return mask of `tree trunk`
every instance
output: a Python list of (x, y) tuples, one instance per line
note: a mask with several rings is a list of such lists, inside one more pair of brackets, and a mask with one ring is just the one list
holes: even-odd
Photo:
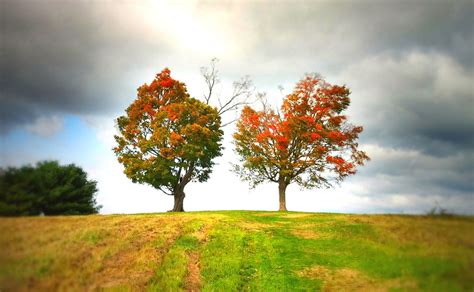
[(185, 196), (184, 189), (187, 184), (187, 183), (191, 181), (194, 169), (194, 162), (191, 162), (191, 163), (187, 169), (187, 170), (183, 177), (179, 177), (179, 179), (177, 183), (174, 188), (173, 194), (174, 198), (174, 205), (173, 209), (168, 212), (184, 212), (184, 210), (183, 205)]
[(185, 195), (184, 191), (178, 191), (174, 193), (174, 206), (172, 210), (169, 211), (171, 212), (184, 212), (184, 207), (183, 207)]
[(280, 179), (279, 182), (279, 211), (287, 211), (286, 206), (286, 190), (287, 186), (286, 182), (282, 179)]

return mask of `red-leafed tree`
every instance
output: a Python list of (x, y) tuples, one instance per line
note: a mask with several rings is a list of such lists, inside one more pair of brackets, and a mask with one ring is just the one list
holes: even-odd
[(343, 113), (348, 107), (350, 103), (350, 90), (344, 86), (331, 85), (317, 75), (308, 75), (298, 82), (293, 92), (285, 97), (281, 108), (281, 112), (272, 110), (264, 103), (263, 109), (258, 111), (248, 106), (244, 107), (237, 123), (237, 131), (234, 135), (236, 150), (240, 158), (241, 165), (235, 165), (234, 168), (241, 178), (250, 182), (254, 186), (265, 181), (278, 182), (279, 192), (279, 211), (286, 211), (286, 189), (289, 184), (295, 182), (304, 188), (325, 187), (331, 187), (333, 182), (338, 182), (356, 172), (356, 166), (363, 165), (365, 161), (369, 159), (365, 152), (359, 150), (357, 140), (363, 128), (349, 123)]
[(217, 109), (189, 96), (184, 84), (171, 78), (169, 69), (164, 69), (149, 85), (145, 84), (138, 88), (137, 98), (133, 102), (126, 110), (126, 115), (117, 118), (117, 124), (120, 134), (115, 136), (117, 145), (114, 149), (120, 163), (124, 165), (124, 172), (133, 182), (146, 183), (160, 190), (166, 194), (174, 196), (174, 208), (170, 211), (183, 211), (184, 189), (187, 184), (192, 181), (204, 182), (208, 179), (214, 164), (213, 159), (221, 154), (221, 142), (223, 133), (221, 129), (221, 120)]

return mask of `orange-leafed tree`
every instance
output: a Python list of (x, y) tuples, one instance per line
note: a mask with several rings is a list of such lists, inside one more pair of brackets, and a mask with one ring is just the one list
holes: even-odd
[(273, 111), (264, 101), (262, 110), (256, 110), (248, 106), (244, 107), (240, 118), (237, 122), (237, 130), (234, 136), (234, 141), (240, 160), (240, 165), (234, 165), (234, 170), (239, 174), (241, 178), (250, 182), (252, 187), (266, 181), (278, 183), (279, 195), (279, 211), (286, 211), (286, 190), (288, 185), (294, 182), (304, 188), (329, 187), (356, 172), (356, 167), (369, 159), (365, 152), (359, 150), (357, 141), (363, 127), (350, 124), (343, 113), (348, 107), (350, 103), (350, 92), (347, 87), (329, 84), (317, 74), (308, 75), (297, 83), (292, 93), (285, 97), (280, 111)]
[(170, 69), (163, 69), (149, 85), (145, 84), (138, 88), (137, 97), (126, 110), (126, 115), (117, 118), (117, 124), (120, 134), (115, 136), (117, 145), (114, 149), (120, 163), (124, 164), (124, 173), (134, 182), (148, 184), (168, 195), (174, 196), (174, 206), (171, 211), (179, 212), (184, 211), (183, 204), (185, 196), (184, 188), (190, 181), (197, 181), (202, 182), (208, 179), (214, 165), (213, 158), (220, 156), (222, 148), (221, 143), (223, 133), (221, 129), (221, 119), (216, 109), (196, 99), (190, 97), (184, 84), (170, 77)]

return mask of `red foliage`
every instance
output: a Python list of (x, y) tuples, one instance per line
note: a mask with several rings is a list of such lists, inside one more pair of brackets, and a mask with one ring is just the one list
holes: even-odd
[(287, 137), (283, 136), (277, 136), (276, 139), (277, 143), (276, 148), (280, 150), (285, 150), (288, 146), (289, 139)]
[(172, 87), (175, 81), (173, 79), (169, 78), (165, 79), (160, 81), (160, 85), (167, 88)]
[(341, 143), (348, 137), (342, 133), (338, 131), (330, 131), (327, 136), (328, 136), (328, 138), (337, 143)]
[(259, 122), (259, 116), (256, 112), (255, 114), (252, 114), (249, 118), (249, 122), (252, 127), (258, 127), (260, 123)]
[(320, 137), (322, 136), (317, 133), (311, 133), (310, 136), (311, 142), (312, 142), (320, 138), (322, 138)]
[[(324, 180), (324, 171), (334, 171), (341, 178), (354, 173), (356, 165), (361, 165), (369, 158), (364, 152), (357, 149), (357, 139), (362, 130), (361, 126), (353, 126), (346, 121), (346, 116), (341, 114), (350, 104), (349, 96), (350, 92), (345, 86), (330, 85), (318, 76), (308, 76), (298, 82), (293, 92), (285, 97), (279, 113), (268, 109), (257, 111), (247, 106), (243, 110), (240, 119), (237, 124), (237, 131), (234, 135), (237, 147), (237, 151), (247, 163), (243, 166), (255, 173), (255, 180), (260, 182), (262, 176), (272, 181), (283, 179), (289, 182), (295, 180), (306, 186), (315, 185)], [(295, 179), (307, 171), (312, 175), (305, 179)]]
[(335, 164), (341, 165), (346, 161), (343, 158), (339, 157), (327, 156), (326, 159), (327, 162)]

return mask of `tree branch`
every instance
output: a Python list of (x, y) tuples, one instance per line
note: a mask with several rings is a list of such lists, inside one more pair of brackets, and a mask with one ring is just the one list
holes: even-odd
[[(207, 89), (203, 97), (206, 104), (214, 104), (217, 109), (218, 113), (222, 118), (224, 114), (231, 112), (240, 110), (244, 106), (253, 103), (250, 99), (255, 90), (249, 76), (245, 76), (239, 81), (233, 82), (233, 90), (231, 95), (223, 100), (218, 96), (214, 98), (215, 102), (213, 102), (213, 96), (215, 93), (215, 87), (220, 81), (218, 77), (218, 71), (216, 68), (217, 58), (213, 58), (211, 61), (210, 67), (201, 67), (201, 75), (203, 76)], [(230, 121), (223, 122), (222, 127), (229, 125), (236, 121), (238, 119), (233, 119)]]

